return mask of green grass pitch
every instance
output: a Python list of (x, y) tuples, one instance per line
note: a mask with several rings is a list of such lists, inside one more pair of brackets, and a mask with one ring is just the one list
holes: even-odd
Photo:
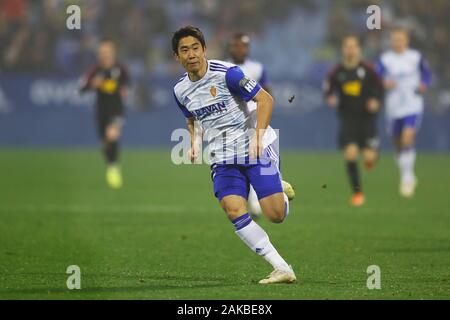
[[(296, 187), (297, 197), (291, 204), (290, 217), (281, 226), (260, 221), (278, 250), (295, 268), (299, 281), (291, 285), (260, 286), (256, 283), (271, 271), (269, 264), (249, 250), (239, 239), (212, 194), (209, 167), (205, 165), (172, 165), (169, 151), (125, 150), (122, 155), (125, 187), (119, 191), (109, 190), (104, 181), (104, 166), (98, 150), (26, 150), (4, 149), (0, 153), (0, 299), (449, 299), (450, 292), (450, 156), (419, 154), (417, 167), (419, 186), (416, 199), (402, 200), (397, 193), (398, 173), (391, 154), (383, 154), (375, 171), (362, 175), (368, 202), (365, 207), (356, 209), (348, 207), (349, 191), (342, 158), (336, 153), (283, 152), (282, 159), (284, 177)], [(81, 267), (81, 290), (68, 290), (66, 269), (70, 264)], [(371, 264), (381, 267), (381, 290), (367, 290), (367, 270)]]

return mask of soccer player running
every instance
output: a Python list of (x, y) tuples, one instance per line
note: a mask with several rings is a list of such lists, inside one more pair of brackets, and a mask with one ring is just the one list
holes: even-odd
[[(265, 137), (264, 133), (270, 123), (273, 105), (273, 99), (256, 81), (247, 77), (239, 67), (227, 62), (207, 59), (204, 35), (198, 28), (187, 26), (175, 32), (172, 39), (172, 48), (175, 59), (188, 71), (176, 84), (174, 88), (175, 99), (186, 119), (191, 138), (191, 148), (189, 152), (192, 163), (200, 154), (200, 143), (196, 130), (196, 122), (200, 125), (208, 142), (212, 174), (214, 193), (236, 230), (236, 233), (250, 249), (271, 264), (274, 270), (267, 278), (260, 280), (261, 284), (294, 282), (296, 277), (292, 269), (280, 255), (271, 243), (267, 234), (258, 224), (253, 221), (247, 210), (247, 201), (250, 183), (252, 184), (258, 196), (263, 212), (268, 219), (275, 223), (282, 223), (288, 215), (289, 209), (287, 196), (283, 192), (280, 174), (278, 170), (278, 156), (271, 146), (264, 143)], [(246, 103), (252, 100), (257, 103), (257, 127), (250, 121)]]
[(342, 41), (342, 62), (333, 68), (326, 80), (324, 86), (326, 101), (329, 106), (337, 109), (339, 124), (339, 145), (343, 150), (347, 172), (353, 193), (349, 203), (353, 206), (362, 206), (365, 202), (365, 197), (362, 189), (357, 162), (361, 149), (366, 169), (372, 169), (377, 158), (378, 138), (377, 139), (376, 116), (380, 107), (380, 102), (383, 92), (381, 82), (373, 69), (361, 60), (361, 49), (359, 39), (355, 36), (345, 36)]
[(103, 147), (103, 151), (107, 165), (106, 179), (108, 184), (111, 188), (118, 189), (122, 187), (122, 176), (118, 162), (119, 154), (119, 141), (121, 134), (124, 117), (124, 107), (123, 100), (126, 96), (128, 91), (129, 81), (128, 73), (124, 67), (116, 61), (116, 48), (114, 43), (110, 39), (105, 39), (100, 42), (97, 51), (98, 64), (93, 67), (82, 80), (81, 88), (81, 92), (85, 92), (89, 90), (95, 90), (97, 95), (96, 102), (96, 118), (98, 133), (102, 141)]
[(386, 93), (385, 105), (389, 132), (392, 137), (397, 154), (396, 158), (400, 173), (399, 194), (406, 198), (413, 198), (418, 181), (414, 171), (416, 157), (415, 144), (415, 138), (420, 126), (424, 105), (423, 95), (431, 83), (431, 73), (427, 62), (420, 52), (409, 48), (409, 34), (407, 30), (398, 27), (391, 34), (391, 49), (381, 55), (376, 68), (383, 82)]
[[(248, 35), (241, 33), (235, 33), (232, 37), (228, 47), (231, 60), (231, 62), (240, 67), (244, 74), (250, 78), (256, 80), (264, 90), (270, 94), (271, 90), (269, 84), (266, 70), (262, 63), (248, 58), (250, 51), (250, 39)], [(251, 213), (262, 211), (255, 191), (252, 185), (250, 189), (248, 201), (249, 209)], [(247, 107), (254, 126), (256, 127), (257, 115), (257, 106), (255, 102), (249, 100)], [(286, 181), (282, 180), (283, 189), (291, 202), (295, 197), (295, 192), (291, 184)], [(273, 128), (269, 125), (266, 130), (268, 144), (271, 144), (278, 138)]]

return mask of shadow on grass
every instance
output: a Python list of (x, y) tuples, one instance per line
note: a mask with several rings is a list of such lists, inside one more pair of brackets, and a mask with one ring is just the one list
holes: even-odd
[[(57, 276), (63, 280), (61, 287), (45, 287), (35, 288), (22, 288), (0, 289), (0, 296), (11, 294), (17, 295), (24, 294), (41, 294), (51, 297), (52, 294), (68, 294), (101, 293), (137, 292), (150, 291), (154, 292), (166, 290), (183, 290), (232, 287), (244, 283), (237, 283), (230, 281), (223, 277), (191, 276), (185, 276), (165, 275), (161, 276), (129, 275), (118, 274), (114, 275), (108, 274), (86, 274), (81, 278), (88, 279), (81, 283), (82, 287), (81, 290), (70, 290), (65, 287), (65, 277), (59, 273), (17, 273), (9, 275), (20, 276), (37, 276), (41, 278), (50, 276)], [(130, 281), (134, 281), (137, 283), (124, 286), (109, 286), (87, 285), (83, 288), (83, 284), (87, 282), (100, 282), (103, 278), (107, 278), (105, 282), (110, 282), (119, 279)]]

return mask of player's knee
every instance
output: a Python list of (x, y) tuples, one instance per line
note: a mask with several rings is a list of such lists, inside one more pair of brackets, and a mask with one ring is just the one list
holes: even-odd
[(349, 146), (345, 148), (344, 155), (344, 156), (347, 161), (356, 161), (358, 157), (358, 147), (355, 145), (349, 145)]
[(408, 148), (412, 146), (413, 144), (414, 146), (414, 137), (410, 135), (406, 135), (408, 136), (403, 137), (401, 145), (402, 148)]
[(403, 132), (401, 138), (401, 147), (403, 148), (407, 148), (412, 146), (415, 142), (415, 133), (414, 129), (410, 128), (406, 128)]
[(222, 206), (227, 215), (230, 220), (233, 220), (237, 218), (243, 214), (244, 212), (245, 214), (245, 210), (242, 206), (235, 204), (226, 204)]
[(108, 129), (106, 132), (106, 137), (105, 137), (107, 142), (115, 142), (119, 139), (120, 135), (120, 130), (114, 127), (110, 127), (112, 128), (108, 128)]

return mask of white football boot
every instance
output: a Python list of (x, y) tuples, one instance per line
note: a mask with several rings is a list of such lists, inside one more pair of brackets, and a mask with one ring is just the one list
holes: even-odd
[(416, 187), (417, 187), (418, 183), (418, 181), (416, 177), (414, 177), (414, 178), (412, 181), (408, 182), (402, 182), (400, 185), (399, 192), (402, 197), (407, 198), (411, 198), (414, 196)]
[(259, 284), (266, 284), (287, 283), (292, 283), (296, 281), (296, 277), (294, 272), (291, 266), (289, 266), (290, 270), (280, 269), (276, 269), (270, 273), (270, 275), (266, 277), (266, 278), (259, 281)]

